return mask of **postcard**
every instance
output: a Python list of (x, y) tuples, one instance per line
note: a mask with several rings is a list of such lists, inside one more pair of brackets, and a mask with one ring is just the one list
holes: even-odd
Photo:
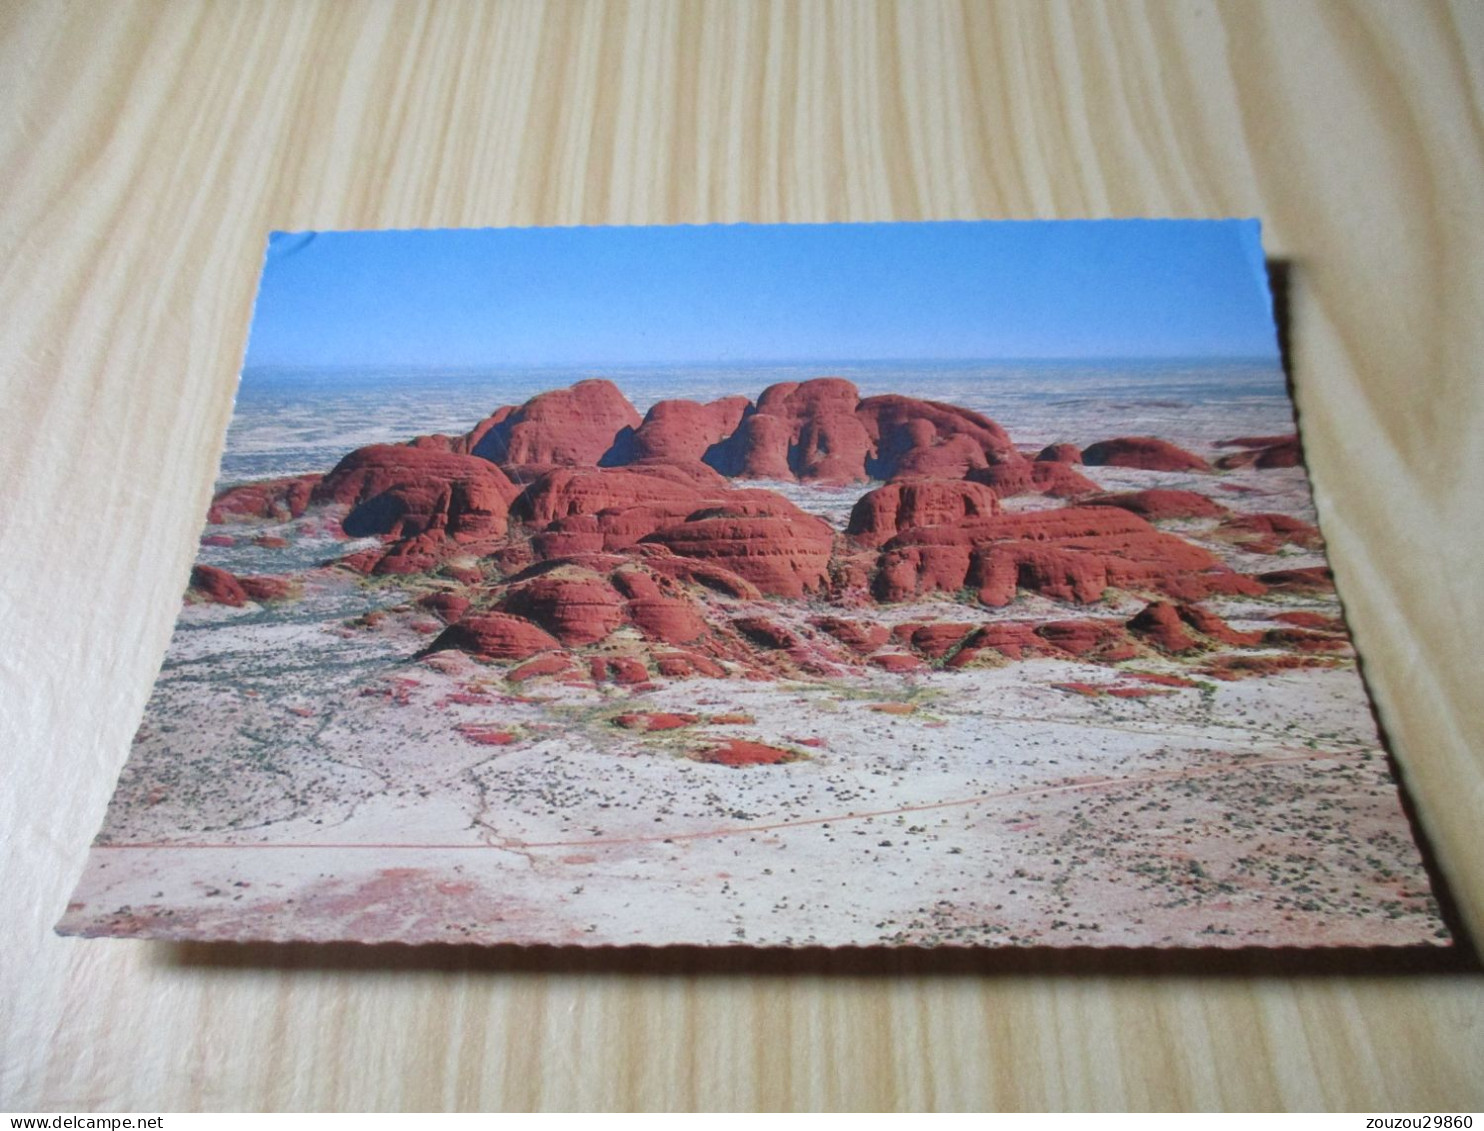
[(104, 824), (59, 929), (65, 934), (180, 939), (592, 945), (1242, 947), (1447, 945), (1450, 941), (1372, 716), (1326, 560), (1279, 355), (1260, 233), (1256, 221), (1097, 221), (275, 233), (271, 238), (219, 479), (174, 635)]

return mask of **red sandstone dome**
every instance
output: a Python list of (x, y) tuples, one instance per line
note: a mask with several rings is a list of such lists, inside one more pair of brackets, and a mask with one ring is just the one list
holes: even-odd
[(823, 520), (802, 514), (755, 514), (722, 506), (664, 528), (646, 537), (643, 541), (664, 546), (677, 555), (717, 564), (755, 585), (765, 595), (794, 598), (825, 589), (835, 532)]
[(1210, 465), (1203, 459), (1167, 441), (1151, 437), (1122, 437), (1096, 443), (1083, 450), (1083, 463), (1092, 466), (1108, 466), (1163, 471), (1211, 471)]
[(642, 420), (615, 384), (607, 380), (591, 378), (569, 388), (542, 393), (497, 420), (492, 418), (483, 434), (471, 447), (472, 454), (499, 464), (526, 465), (596, 465), (620, 439), (625, 430), (637, 429)]
[(1071, 463), (1063, 462), (1018, 460), (970, 470), (967, 474), (969, 480), (987, 485), (1000, 499), (1026, 494), (1044, 494), (1058, 498), (1078, 498), (1097, 493), (1100, 489), (1095, 483), (1077, 471)]
[(852, 511), (846, 533), (864, 546), (879, 546), (903, 531), (913, 527), (958, 523), (966, 519), (993, 516), (1000, 508), (994, 491), (982, 485), (961, 480), (919, 479), (897, 481), (867, 493), (859, 499)]
[(1298, 466), (1302, 463), (1300, 446), (1296, 433), (1290, 435), (1242, 437), (1219, 442), (1218, 447), (1238, 447), (1246, 449), (1217, 459), (1217, 467), (1224, 469), (1232, 469), (1251, 466), (1260, 469), (1284, 468)]
[(1261, 583), (1230, 570), (1209, 552), (1174, 535), (1161, 532), (1136, 515), (1113, 508), (1067, 507), (968, 521), (959, 525), (910, 529), (885, 544), (872, 588), (878, 601), (901, 601), (932, 592), (971, 591), (983, 605), (1006, 606), (1021, 588), (1058, 600), (1085, 603), (1099, 599), (1107, 589), (1153, 590), (1178, 599), (1197, 600), (1214, 593), (1262, 593)]
[(1195, 492), (1164, 489), (1152, 489), (1143, 491), (1115, 494), (1084, 500), (1082, 505), (1119, 507), (1153, 521), (1192, 518), (1219, 517), (1228, 513), (1226, 508)]
[(711, 448), (735, 432), (751, 403), (746, 397), (734, 396), (704, 404), (686, 400), (662, 400), (651, 407), (633, 438), (630, 462), (643, 460), (686, 461), (702, 462)]
[(442, 451), (398, 445), (374, 445), (354, 450), (313, 488), (312, 502), (350, 505), (353, 509), (341, 523), (347, 533), (357, 537), (373, 534), (407, 537), (436, 531), (452, 538), (495, 536), (505, 533), (508, 504), (518, 490), (500, 470), (482, 459)]
[(1037, 461), (1048, 462), (1070, 463), (1075, 464), (1083, 462), (1081, 450), (1074, 444), (1063, 442), (1047, 445), (1035, 457)]
[(302, 516), (309, 504), (313, 490), (322, 477), (317, 474), (259, 481), (240, 485), (223, 490), (215, 496), (208, 514), (208, 523), (223, 523), (235, 518), (256, 518), (282, 521)]

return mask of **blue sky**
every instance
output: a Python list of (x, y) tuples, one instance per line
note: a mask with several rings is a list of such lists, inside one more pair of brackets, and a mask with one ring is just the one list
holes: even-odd
[(1276, 357), (1276, 347), (1257, 221), (983, 222), (888, 224), (500, 229), (369, 232), (275, 233), (270, 237), (247, 357), (247, 366), (447, 368), (930, 359), (1182, 357)]

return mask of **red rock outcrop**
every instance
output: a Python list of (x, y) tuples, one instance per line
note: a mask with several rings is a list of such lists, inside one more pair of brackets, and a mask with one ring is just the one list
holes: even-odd
[(687, 400), (659, 401), (650, 408), (633, 437), (631, 461), (653, 460), (699, 462), (704, 459), (708, 450), (734, 433), (751, 404), (747, 397), (735, 396), (704, 404)]
[(498, 605), (500, 611), (522, 617), (540, 626), (566, 646), (579, 646), (595, 643), (606, 638), (625, 622), (622, 597), (606, 578), (592, 571), (564, 565), (559, 571), (534, 577), (510, 586), (505, 592)]
[(216, 524), (242, 519), (259, 519), (283, 521), (302, 516), (310, 502), (313, 491), (321, 478), (318, 473), (241, 484), (224, 490), (215, 496), (208, 512), (207, 521)]
[(655, 664), (661, 675), (671, 678), (688, 678), (696, 676), (707, 678), (727, 678), (727, 670), (718, 662), (698, 653), (686, 651), (672, 651), (668, 652), (656, 652), (654, 656)]
[(340, 525), (350, 536), (384, 535), (403, 539), (430, 532), (456, 539), (498, 536), (506, 532), (509, 503), (518, 492), (501, 470), (475, 457), (402, 445), (373, 445), (352, 451), (313, 489), (313, 503), (336, 503), (353, 507)]
[(975, 627), (971, 624), (948, 622), (933, 622), (926, 624), (903, 624), (896, 627), (891, 634), (898, 640), (934, 660), (941, 660), (966, 640)]
[(491, 419), (481, 436), (471, 445), (472, 454), (494, 463), (516, 465), (596, 465), (616, 444), (623, 445), (627, 429), (629, 435), (642, 424), (640, 417), (615, 384), (607, 380), (593, 379), (580, 382), (571, 387), (542, 393), (497, 420)]
[(811, 619), (810, 624), (822, 630), (855, 652), (864, 655), (875, 651), (887, 642), (891, 634), (887, 626), (872, 621), (848, 619), (832, 616), (824, 616)]
[(1319, 566), (1269, 571), (1258, 575), (1257, 580), (1274, 589), (1286, 592), (1306, 592), (1332, 590), (1334, 586), (1332, 570), (1327, 567)]
[(714, 563), (754, 584), (765, 595), (798, 598), (826, 587), (834, 534), (825, 521), (801, 513), (764, 515), (737, 513), (723, 506), (703, 511), (701, 515), (662, 529), (642, 541), (662, 545), (680, 556)]
[(1033, 632), (1057, 650), (1078, 658), (1091, 658), (1110, 663), (1130, 659), (1139, 654), (1137, 648), (1130, 642), (1124, 626), (1115, 621), (1085, 619), (1056, 621), (1037, 626)]
[[(867, 397), (858, 404), (856, 414), (864, 426), (873, 450), (866, 469), (873, 478), (889, 480), (902, 471), (904, 462), (921, 475), (926, 452), (948, 445), (954, 453), (967, 453), (971, 448), (978, 453), (970, 462), (970, 467), (1023, 461), (1005, 430), (982, 415), (961, 407), (896, 395)], [(948, 472), (960, 477), (970, 469), (966, 466), (960, 471)], [(968, 441), (967, 445), (954, 442), (959, 436)], [(935, 473), (944, 474), (940, 467)]]
[(1083, 462), (1081, 449), (1070, 443), (1063, 442), (1048, 445), (1041, 450), (1034, 459), (1039, 462), (1052, 462), (1078, 464)]
[(733, 433), (709, 446), (705, 460), (724, 474), (744, 478), (799, 480), (843, 484), (866, 479), (865, 465), (871, 445), (863, 424), (855, 417), (860, 394), (853, 384), (840, 378), (821, 378), (800, 383), (789, 382), (772, 385), (759, 396), (756, 408), (744, 415)]
[(452, 624), (459, 620), (470, 606), (469, 598), (456, 593), (445, 591), (436, 591), (422, 596), (416, 601), (419, 606), (433, 613), (446, 624)]
[(528, 620), (504, 613), (497, 612), (466, 616), (443, 631), (432, 643), (430, 651), (452, 648), (461, 650), (483, 658), (501, 660), (522, 660), (544, 651), (559, 649), (561, 645), (555, 638)]
[(1107, 588), (1157, 591), (1180, 600), (1197, 600), (1215, 593), (1261, 593), (1264, 586), (1225, 567), (1209, 552), (1173, 535), (1160, 532), (1140, 517), (1115, 508), (1068, 507), (968, 521), (954, 527), (927, 527), (907, 531), (884, 545), (873, 587), (877, 600), (903, 601), (925, 593), (971, 591), (985, 605), (1002, 606), (1012, 601), (1020, 588), (1058, 600), (1085, 603), (1099, 599)]
[(1220, 643), (1230, 645), (1249, 645), (1257, 643), (1261, 637), (1261, 633), (1241, 631), (1233, 628), (1219, 616), (1198, 605), (1185, 603), (1178, 606), (1179, 614), (1186, 624), (1202, 635)]
[[(605, 511), (632, 512), (636, 515), (684, 515), (702, 505), (706, 497), (698, 488), (665, 475), (630, 469), (573, 468), (553, 470), (541, 475), (524, 490), (511, 508), (512, 516), (539, 530), (558, 520), (576, 516), (596, 516)], [(655, 508), (651, 511), (637, 511), (641, 507)]]
[(1148, 605), (1127, 623), (1128, 628), (1165, 652), (1177, 654), (1195, 650), (1201, 647), (1200, 642), (1189, 632), (1176, 607), (1168, 602), (1155, 602)]
[(283, 578), (267, 576), (241, 576), (237, 580), (246, 596), (255, 602), (279, 601), (287, 599), (292, 595), (294, 587), (292, 582)]
[(679, 729), (695, 725), (700, 721), (700, 717), (693, 714), (657, 712), (637, 712), (617, 715), (611, 720), (613, 725), (622, 729), (642, 731), (661, 731)]
[(1302, 464), (1302, 454), (1297, 435), (1292, 434), (1280, 436), (1244, 437), (1219, 442), (1217, 446), (1228, 446), (1248, 449), (1224, 456), (1217, 460), (1216, 466), (1225, 470), (1247, 467), (1266, 469), (1294, 467)]
[(205, 564), (197, 564), (192, 571), (189, 588), (198, 598), (206, 602), (238, 607), (245, 605), (249, 599), (238, 578), (228, 571)]
[(899, 480), (863, 495), (852, 510), (846, 533), (863, 545), (876, 547), (905, 530), (915, 527), (959, 523), (966, 519), (988, 517), (998, 513), (999, 507), (995, 493), (986, 486), (961, 480), (922, 479), (918, 480)]
[(1203, 495), (1189, 491), (1166, 489), (1152, 489), (1140, 491), (1107, 495), (1082, 501), (1082, 505), (1119, 507), (1152, 521), (1194, 518), (1219, 517), (1228, 513), (1227, 509)]
[(676, 645), (688, 644), (709, 632), (701, 607), (675, 579), (654, 573), (637, 565), (628, 565), (615, 570), (611, 576), (612, 583), (626, 600), (624, 611), (627, 620), (634, 625), (647, 640)]
[(1108, 466), (1160, 471), (1210, 471), (1211, 467), (1205, 460), (1167, 441), (1151, 437), (1121, 437), (1089, 445), (1082, 453), (1084, 463), (1093, 466)]
[(1131, 630), (1165, 652), (1182, 653), (1211, 647), (1213, 643), (1247, 646), (1258, 643), (1264, 636), (1258, 632), (1244, 632), (1233, 628), (1215, 613), (1195, 605), (1154, 602), (1148, 606), (1127, 623)]
[(541, 677), (561, 675), (571, 671), (571, 662), (568, 656), (550, 653), (528, 661), (507, 672), (506, 677), (508, 682), (519, 683)]
[(695, 761), (737, 767), (753, 765), (770, 765), (792, 762), (800, 759), (802, 755), (795, 751), (771, 746), (761, 743), (738, 739), (731, 739), (719, 744), (701, 748), (691, 755)]
[(1214, 533), (1252, 552), (1270, 554), (1275, 553), (1287, 544), (1313, 549), (1321, 547), (1322, 542), (1318, 529), (1312, 525), (1295, 518), (1279, 513), (1236, 514), (1221, 523)]
[(1101, 492), (1098, 485), (1077, 471), (1072, 464), (1063, 462), (1021, 460), (970, 470), (966, 475), (970, 481), (987, 485), (1000, 499), (1026, 494), (1043, 494), (1058, 498), (1076, 499)]

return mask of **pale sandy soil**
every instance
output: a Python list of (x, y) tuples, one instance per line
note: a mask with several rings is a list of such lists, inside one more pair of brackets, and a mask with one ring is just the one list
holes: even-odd
[[(307, 570), (300, 599), (277, 610), (188, 606), (100, 839), (60, 928), (68, 933), (185, 938), (632, 944), (1404, 945), (1447, 941), (1353, 664), (1169, 689), (1139, 700), (1077, 694), (1056, 683), (1139, 686), (1138, 673), (1191, 674), (1179, 661), (1146, 658), (1113, 666), (1051, 660), (904, 676), (880, 673), (806, 682), (662, 681), (652, 691), (504, 680), (504, 670), (452, 652), (416, 661), (429, 627), (413, 614), (393, 614), (373, 628), (347, 626), (357, 614), (404, 601), (395, 583), (364, 586), (334, 570)], [(1258, 491), (1213, 493), (1211, 477), (1088, 469), (1108, 489), (1189, 485), (1240, 509), (1312, 516), (1302, 472), (1233, 473), (1219, 481)], [(1144, 601), (1128, 596), (1083, 611), (1032, 598), (1003, 611), (944, 602), (879, 609), (883, 622), (1131, 615)], [(1273, 597), (1209, 602), (1237, 627), (1267, 626), (1278, 610), (1339, 611), (1333, 597)], [(727, 736), (795, 750), (788, 764), (731, 768), (692, 759)], [(1212, 521), (1171, 525), (1247, 571), (1322, 563), (1312, 551), (1253, 556), (1207, 537)], [(621, 729), (613, 719), (632, 710), (697, 714), (694, 726), (646, 734)], [(815, 507), (837, 519), (859, 491), (814, 493)], [(508, 733), (509, 745), (479, 745), (460, 726)], [(774, 603), (770, 615), (801, 621), (814, 609)], [(295, 569), (324, 558), (324, 546), (299, 547)]]

